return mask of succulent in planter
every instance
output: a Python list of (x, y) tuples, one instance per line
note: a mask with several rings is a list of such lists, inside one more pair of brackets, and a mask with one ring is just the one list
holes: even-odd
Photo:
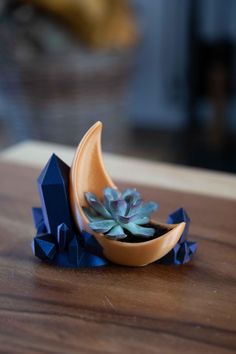
[[(104, 165), (102, 157), (101, 143), (102, 123), (97, 121), (86, 133), (77, 148), (70, 172), (70, 204), (75, 223), (79, 230), (83, 230), (93, 235), (102, 248), (103, 254), (107, 259), (117, 264), (129, 266), (141, 266), (149, 264), (162, 258), (175, 247), (182, 235), (185, 227), (185, 222), (166, 225), (150, 218), (150, 214), (156, 209), (156, 204), (151, 202), (147, 203), (142, 201), (139, 192), (132, 190), (128, 190), (121, 194), (107, 172)], [(103, 196), (103, 189), (105, 196), (101, 202), (96, 196)], [(92, 190), (94, 194), (87, 193)]]
[(89, 221), (89, 226), (93, 231), (104, 234), (104, 236), (112, 240), (132, 239), (132, 236), (136, 238), (137, 237), (144, 241), (153, 237), (155, 233), (155, 229), (150, 226), (150, 214), (156, 210), (158, 206), (156, 203), (151, 201), (145, 203), (141, 198), (140, 193), (135, 189), (127, 189), (122, 193), (114, 188), (105, 188), (103, 192), (104, 199), (101, 202), (93, 193), (87, 192), (85, 194), (85, 198), (88, 204), (88, 207), (84, 207), (83, 210)]

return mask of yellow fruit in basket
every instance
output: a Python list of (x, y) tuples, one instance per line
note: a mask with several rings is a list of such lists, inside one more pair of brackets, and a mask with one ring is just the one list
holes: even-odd
[(59, 19), (83, 42), (89, 46), (100, 48), (119, 48), (132, 46), (136, 43), (137, 37), (136, 32), (136, 28), (131, 9), (130, 8), (125, 0), (22, 0), (25, 2), (30, 3), (50, 13)]

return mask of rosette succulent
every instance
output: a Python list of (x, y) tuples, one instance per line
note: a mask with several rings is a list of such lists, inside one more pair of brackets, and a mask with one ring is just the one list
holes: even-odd
[(85, 196), (88, 206), (83, 209), (89, 221), (89, 226), (94, 232), (103, 233), (105, 237), (114, 240), (120, 240), (133, 235), (141, 238), (148, 239), (154, 236), (156, 230), (149, 225), (150, 219), (150, 214), (154, 212), (158, 207), (156, 203), (151, 201), (145, 203), (141, 198), (140, 193), (135, 189), (127, 189), (122, 193), (116, 189), (110, 188), (105, 188), (103, 192), (104, 197), (102, 202), (92, 193), (86, 191)]

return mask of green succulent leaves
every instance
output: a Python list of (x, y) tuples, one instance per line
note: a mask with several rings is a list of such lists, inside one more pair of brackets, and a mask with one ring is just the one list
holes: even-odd
[(139, 192), (135, 189), (127, 189), (122, 193), (116, 189), (110, 188), (105, 188), (103, 192), (104, 198), (102, 202), (92, 193), (86, 191), (85, 196), (88, 206), (83, 209), (89, 221), (89, 227), (96, 232), (103, 233), (108, 238), (114, 240), (118, 240), (126, 238), (130, 234), (147, 239), (153, 236), (156, 229), (146, 226), (150, 220), (150, 214), (154, 212), (158, 207), (156, 203), (151, 201), (146, 203), (142, 200)]

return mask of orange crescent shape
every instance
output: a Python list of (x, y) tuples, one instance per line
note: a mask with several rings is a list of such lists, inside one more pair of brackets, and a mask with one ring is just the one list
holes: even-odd
[(88, 227), (89, 222), (84, 213), (82, 207), (87, 205), (84, 195), (85, 192), (93, 192), (100, 200), (103, 196), (103, 189), (107, 187), (117, 188), (106, 171), (102, 157), (101, 144), (102, 122), (97, 122), (89, 129), (82, 139), (76, 151), (71, 168), (70, 177), (70, 202), (73, 215), (77, 227), (81, 230), (85, 230), (93, 235), (102, 247), (103, 251), (105, 257), (114, 263), (130, 266), (143, 266), (158, 260), (164, 256), (176, 245), (180, 238), (185, 227), (185, 222), (174, 225), (161, 224), (151, 220), (152, 224), (166, 227), (168, 230), (165, 234), (157, 238), (147, 241), (136, 243), (132, 243), (110, 240), (102, 234), (95, 232)]

